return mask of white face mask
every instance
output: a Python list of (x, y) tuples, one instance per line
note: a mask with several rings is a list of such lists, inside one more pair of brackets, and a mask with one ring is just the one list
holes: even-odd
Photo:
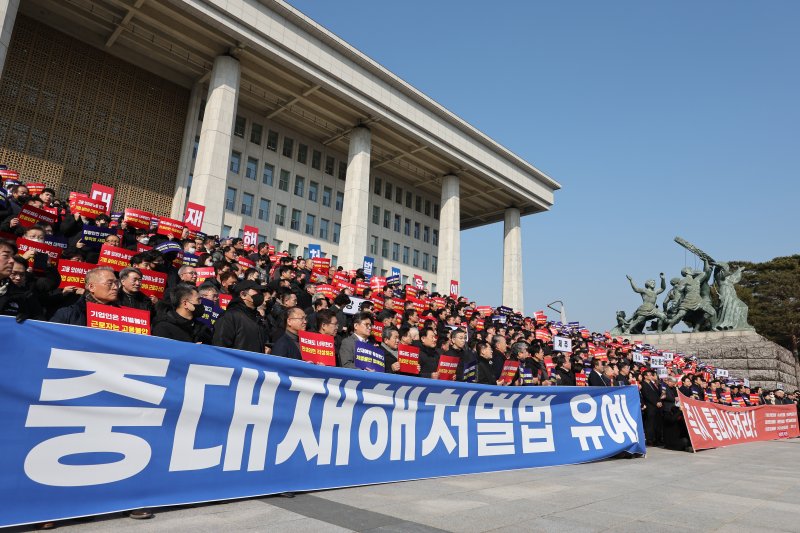
[(190, 247), (185, 251), (190, 254), (195, 254), (196, 250), (196, 248), (194, 247)]
[(138, 239), (138, 242), (144, 245), (147, 245), (149, 241), (149, 238), (147, 237), (142, 237)]

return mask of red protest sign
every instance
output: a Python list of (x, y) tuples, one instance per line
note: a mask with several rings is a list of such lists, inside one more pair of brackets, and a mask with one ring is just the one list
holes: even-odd
[(369, 284), (365, 281), (360, 279), (358, 279), (355, 286), (355, 294), (360, 296), (363, 295), (365, 290), (369, 288)]
[(149, 229), (151, 225), (151, 220), (153, 216), (151, 213), (144, 211), (130, 208), (124, 210), (124, 214), (123, 221), (130, 227), (138, 229)]
[(30, 196), (33, 197), (40, 195), (43, 191), (46, 186), (44, 183), (27, 183), (26, 186), (28, 190)]
[(61, 280), (59, 288), (75, 287), (80, 288), (85, 287), (85, 276), (88, 271), (96, 267), (94, 264), (76, 261), (62, 260), (58, 260), (58, 269)]
[(165, 290), (167, 278), (166, 274), (149, 270), (142, 269), (142, 282), (140, 290), (144, 295), (149, 297), (154, 296), (159, 299), (163, 298)]
[(430, 299), (431, 307), (433, 310), (444, 308), (445, 304), (445, 299), (441, 297), (435, 297)]
[(226, 310), (229, 304), (232, 299), (232, 295), (228, 294), (219, 294), (219, 302), (218, 300), (219, 305), (222, 309)]
[(259, 231), (257, 227), (245, 225), (243, 229), (243, 240), (245, 246), (251, 246), (256, 247), (258, 240), (258, 235)]
[(237, 263), (242, 266), (246, 269), (255, 268), (255, 262), (245, 257), (241, 256), (237, 258)]
[(417, 375), (420, 373), (419, 358), (419, 348), (411, 345), (399, 344), (398, 347), (398, 361), (400, 364), (399, 372), (409, 374), (413, 374)]
[(370, 288), (374, 291), (378, 291), (383, 289), (387, 285), (386, 277), (378, 276), (371, 276), (369, 283)]
[(383, 323), (379, 322), (372, 323), (371, 333), (377, 342), (382, 342), (382, 335), (384, 327)]
[(584, 372), (580, 372), (575, 374), (576, 385), (579, 386), (587, 386), (587, 382), (588, 380), (587, 376)]
[(201, 231), (205, 210), (205, 206), (192, 202), (188, 202), (185, 215), (184, 216), (184, 222), (187, 228), (192, 231), (195, 232)]
[(317, 286), (317, 292), (321, 294), (330, 300), (334, 299), (339, 292), (331, 285), (327, 284), (321, 284)]
[[(48, 244), (23, 238), (19, 238), (16, 242), (19, 253), (21, 255), (30, 250), (35, 251), (33, 252), (47, 254), (51, 265), (55, 265), (62, 253), (62, 248)], [(33, 259), (31, 259), (29, 264), (33, 264)]]
[(142, 310), (124, 307), (116, 307), (98, 304), (86, 301), (86, 314), (87, 326), (91, 328), (101, 329), (148, 335), (150, 334), (150, 312), (146, 310)]
[(180, 221), (166, 217), (158, 217), (158, 223), (157, 234), (168, 236), (179, 236), (183, 233), (184, 224)]
[(519, 367), (519, 361), (513, 360), (508, 360), (504, 363), (501, 375), (501, 380), (507, 384), (511, 384), (516, 374)]
[(484, 317), (490, 316), (491, 315), (493, 311), (491, 306), (478, 306), (477, 308), (476, 306), (476, 311), (482, 315)]
[(420, 299), (416, 298), (412, 296), (407, 296), (406, 301), (412, 303), (414, 308), (418, 313), (422, 314), (427, 308), (427, 303)]
[(327, 366), (336, 366), (334, 337), (332, 336), (304, 331), (299, 331), (298, 333), (301, 355), (304, 361), (306, 361)]
[(374, 308), (376, 312), (378, 312), (383, 311), (385, 306), (383, 298), (379, 295), (373, 295), (370, 299), (370, 301), (374, 304)]
[(72, 211), (88, 218), (93, 219), (101, 215), (106, 214), (106, 207), (104, 203), (86, 198), (77, 197), (75, 201), (75, 205)]
[(108, 266), (118, 272), (127, 267), (130, 266), (130, 260), (136, 253), (135, 251), (113, 246), (104, 243), (101, 248), (98, 262), (98, 266)]
[(351, 279), (347, 274), (343, 272), (337, 271), (333, 276), (333, 280), (334, 282), (338, 281), (344, 283), (348, 283), (349, 285)]
[(43, 209), (37, 208), (31, 205), (24, 205), (18, 216), (20, 226), (27, 228), (39, 223), (55, 224), (58, 219), (57, 216)]
[(348, 289), (353, 293), (355, 292), (355, 285), (351, 283), (341, 281), (337, 279), (335, 280), (334, 281), (334, 287), (340, 291), (345, 291), (343, 290)]
[(97, 183), (93, 183), (91, 188), (89, 197), (92, 200), (103, 203), (106, 207), (105, 214), (110, 214), (115, 193), (115, 189), (111, 187), (105, 186)]
[(440, 355), (437, 371), (439, 380), (453, 381), (455, 377), (456, 371), (460, 358), (455, 356)]
[(198, 286), (203, 283), (207, 279), (214, 278), (216, 274), (214, 267), (199, 267), (195, 269), (197, 274), (197, 278), (196, 283)]
[(456, 299), (458, 298), (459, 292), (459, 282), (455, 280), (451, 280), (450, 283), (450, 294), (451, 298)]
[(413, 277), (415, 287), (419, 290), (423, 290), (424, 288), (424, 282), (421, 276), (416, 274)]

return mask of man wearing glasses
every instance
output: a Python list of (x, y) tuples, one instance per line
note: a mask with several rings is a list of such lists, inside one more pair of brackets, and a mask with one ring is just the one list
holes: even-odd
[(286, 315), (286, 324), (284, 334), (279, 337), (273, 344), (271, 353), (274, 355), (301, 360), (302, 358), (299, 343), (299, 332), (305, 330), (307, 321), (305, 313), (300, 307), (292, 307), (287, 310)]
[(85, 278), (85, 287), (86, 291), (77, 302), (69, 306), (58, 309), (50, 321), (56, 323), (86, 326), (86, 303), (89, 302), (118, 307), (117, 300), (120, 286), (120, 282), (116, 279), (113, 269), (109, 267), (98, 267), (87, 272)]
[(142, 278), (142, 273), (138, 268), (130, 267), (126, 267), (120, 273), (120, 278), (121, 290), (119, 291), (117, 303), (121, 306), (148, 311), (152, 314), (154, 309), (154, 303), (158, 301), (156, 298), (149, 298), (141, 292)]
[(365, 342), (369, 342), (371, 332), (372, 320), (370, 313), (360, 312), (354, 316), (353, 325), (353, 333), (342, 341), (339, 351), (339, 360), (342, 367), (351, 368), (356, 368), (354, 363), (355, 351), (355, 342), (358, 340)]

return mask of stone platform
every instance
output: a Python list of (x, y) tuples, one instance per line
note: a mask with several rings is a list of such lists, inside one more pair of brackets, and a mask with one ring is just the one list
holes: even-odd
[(800, 388), (800, 365), (792, 352), (752, 331), (725, 331), (721, 332), (675, 333), (629, 335), (624, 337), (649, 344), (666, 351), (680, 352), (696, 356), (704, 362), (730, 371), (732, 376), (748, 378), (752, 386), (775, 388), (782, 384), (786, 390), (794, 390)]

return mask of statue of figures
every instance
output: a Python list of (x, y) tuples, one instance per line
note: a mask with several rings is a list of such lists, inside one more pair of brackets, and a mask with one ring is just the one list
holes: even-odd
[(692, 327), (694, 332), (712, 329), (716, 324), (716, 312), (710, 300), (710, 289), (707, 285), (712, 272), (709, 260), (703, 257), (704, 271), (695, 271), (689, 267), (681, 269), (683, 289), (677, 311), (667, 323), (666, 329), (670, 330), (679, 322), (694, 312), (696, 316), (688, 324)]
[(733, 270), (728, 262), (715, 262), (714, 267), (714, 276), (720, 300), (720, 307), (717, 318), (715, 330), (753, 330), (754, 328), (747, 323), (748, 313), (748, 307), (738, 296), (735, 290), (735, 284), (741, 281), (743, 266)]
[(628, 328), (630, 321), (627, 320), (625, 311), (618, 311), (616, 314), (616, 319), (617, 325), (610, 330), (610, 335), (614, 336), (618, 336), (624, 334)]
[(668, 291), (667, 295), (662, 304), (662, 308), (667, 318), (667, 319), (660, 323), (658, 328), (660, 332), (669, 331), (667, 326), (670, 320), (677, 314), (679, 305), (683, 295), (684, 283), (682, 278), (671, 278), (670, 283), (672, 288)]
[(626, 333), (641, 333), (648, 319), (659, 319), (659, 323), (666, 321), (667, 317), (657, 306), (657, 296), (666, 290), (666, 281), (663, 273), (660, 274), (661, 285), (660, 289), (656, 291), (656, 284), (654, 280), (648, 280), (645, 284), (645, 288), (638, 288), (633, 281), (630, 275), (626, 276), (630, 283), (633, 290), (642, 296), (643, 304), (635, 311), (627, 327)]

